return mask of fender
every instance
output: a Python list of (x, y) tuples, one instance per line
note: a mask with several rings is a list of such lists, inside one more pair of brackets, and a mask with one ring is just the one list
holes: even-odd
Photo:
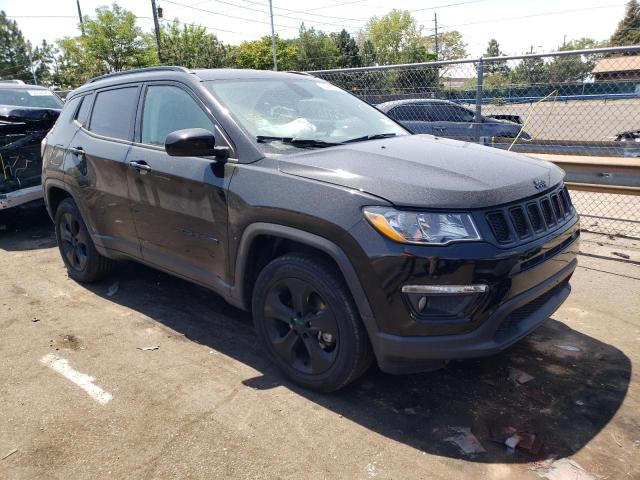
[(238, 307), (246, 310), (244, 303), (244, 282), (237, 280), (243, 278), (247, 267), (249, 249), (254, 238), (259, 235), (265, 234), (299, 242), (322, 251), (331, 257), (338, 266), (345, 280), (365, 325), (371, 337), (377, 329), (372, 311), (363, 288), (352, 264), (342, 249), (330, 240), (311, 233), (294, 228), (276, 224), (257, 222), (246, 227), (242, 235), (236, 256), (235, 275), (235, 285), (229, 289), (229, 302)]

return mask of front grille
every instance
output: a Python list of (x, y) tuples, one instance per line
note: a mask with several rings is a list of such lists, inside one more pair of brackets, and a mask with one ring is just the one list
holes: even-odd
[(504, 216), (501, 212), (497, 212), (488, 214), (489, 223), (496, 238), (500, 243), (507, 243), (511, 238), (511, 236), (507, 222)]
[(544, 229), (545, 225), (541, 214), (540, 209), (537, 203), (533, 204), (529, 204), (527, 207), (527, 211), (529, 216), (530, 221), (535, 232), (538, 232)]
[(520, 206), (511, 210), (511, 215), (512, 221), (516, 231), (517, 235), (521, 238), (525, 237), (530, 234), (529, 228), (527, 222), (525, 218), (524, 211)]
[(565, 187), (562, 186), (520, 204), (510, 205), (488, 212), (486, 218), (497, 242), (503, 244), (511, 244), (520, 239), (528, 239), (543, 235), (567, 222), (573, 215), (573, 209), (569, 195)]

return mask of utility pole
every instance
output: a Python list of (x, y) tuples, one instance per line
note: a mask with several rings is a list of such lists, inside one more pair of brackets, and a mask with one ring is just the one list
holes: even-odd
[(35, 72), (33, 60), (32, 55), (31, 43), (29, 42), (27, 46), (28, 48), (28, 53), (30, 64), (32, 74), (34, 83), (34, 85), (38, 85)]
[(81, 32), (83, 36), (85, 33), (83, 19), (81, 11), (80, 2), (79, 0), (76, 0), (79, 19), (80, 22)]
[(438, 32), (437, 13), (434, 12), (435, 35), (435, 49), (436, 61), (440, 60), (439, 59), (439, 47)]
[(272, 41), (273, 64), (273, 70), (276, 71), (278, 70), (277, 59), (277, 51), (275, 34), (274, 27), (272, 0), (269, 0), (270, 18), (271, 25)]
[(153, 12), (153, 16), (155, 32), (156, 42), (157, 44), (158, 56), (160, 63), (163, 63), (163, 56), (161, 50), (160, 29), (159, 25), (158, 14), (156, 6), (156, 0), (151, 0), (151, 3)]

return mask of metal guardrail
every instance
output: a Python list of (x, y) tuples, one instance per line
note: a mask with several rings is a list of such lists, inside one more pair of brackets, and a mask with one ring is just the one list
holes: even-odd
[(561, 168), (566, 172), (565, 182), (572, 190), (586, 191), (600, 193), (608, 193), (634, 195), (640, 195), (640, 159), (579, 156), (540, 154), (527, 154), (532, 157), (552, 162)]

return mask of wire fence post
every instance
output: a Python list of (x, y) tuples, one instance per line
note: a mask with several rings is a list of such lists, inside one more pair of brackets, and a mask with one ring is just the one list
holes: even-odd
[(480, 143), (481, 139), (482, 108), (483, 88), (483, 74), (484, 60), (481, 56), (478, 61), (477, 70), (476, 100), (475, 103), (474, 130), (474, 137), (476, 142)]

